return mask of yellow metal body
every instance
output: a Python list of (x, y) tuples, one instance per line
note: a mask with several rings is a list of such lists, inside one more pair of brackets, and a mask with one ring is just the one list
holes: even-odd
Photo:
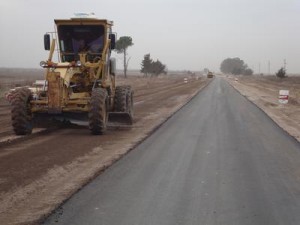
[[(109, 37), (113, 23), (107, 20), (93, 19), (79, 19), (59, 20), (55, 20), (56, 28), (56, 38), (52, 39), (49, 57), (44, 67), (46, 68), (46, 78), (48, 85), (45, 95), (31, 101), (31, 111), (34, 113), (42, 112), (52, 114), (59, 114), (65, 112), (89, 112), (89, 103), (92, 90), (95, 85), (106, 89), (109, 93), (108, 107), (112, 108), (115, 89), (115, 76), (110, 73), (110, 47), (111, 41)], [(73, 26), (80, 31), (81, 28), (84, 32), (85, 27), (92, 26), (99, 26), (103, 31), (103, 47), (99, 53), (90, 55), (90, 51), (84, 50), (77, 53), (74, 52), (70, 53), (77, 57), (78, 60), (63, 60), (69, 53), (64, 49), (63, 42), (60, 37), (64, 35), (59, 33), (60, 26), (71, 27)], [(59, 62), (52, 62), (53, 55), (55, 50), (55, 44), (58, 44), (58, 48)], [(92, 56), (92, 60), (87, 59)]]

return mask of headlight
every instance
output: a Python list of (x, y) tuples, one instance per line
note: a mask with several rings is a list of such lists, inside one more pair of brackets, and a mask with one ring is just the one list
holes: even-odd
[(41, 61), (40, 64), (41, 67), (46, 67), (47, 65), (48, 64), (44, 61)]
[(77, 61), (75, 64), (75, 66), (80, 67), (82, 66), (81, 61)]

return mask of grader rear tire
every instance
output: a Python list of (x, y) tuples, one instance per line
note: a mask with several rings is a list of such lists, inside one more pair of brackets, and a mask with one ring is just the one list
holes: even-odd
[(115, 105), (114, 110), (115, 112), (119, 112), (124, 113), (128, 116), (125, 117), (128, 125), (133, 123), (133, 92), (131, 88), (131, 86), (125, 85), (124, 86), (120, 86), (116, 87), (114, 105)]
[(13, 129), (16, 135), (24, 135), (31, 134), (32, 132), (33, 125), (32, 124), (32, 114), (30, 108), (30, 101), (32, 97), (31, 91), (27, 88), (20, 88), (16, 90), (15, 90), (12, 97), (11, 102), (12, 108), (11, 112), (12, 118), (11, 116)]
[(115, 101), (114, 99), (115, 110), (113, 111), (118, 112), (126, 112), (127, 108), (127, 86), (117, 86), (115, 92)]
[(88, 116), (89, 118), (89, 127), (91, 131), (91, 133), (96, 135), (103, 134), (105, 131), (107, 127), (108, 114), (107, 111), (107, 92), (105, 89), (101, 88), (95, 88), (92, 92), (92, 94), (90, 104), (90, 111)]
[(131, 124), (133, 121), (134, 111), (133, 106), (134, 102), (133, 101), (133, 92), (131, 88), (132, 87), (127, 87), (126, 99), (127, 105), (127, 111), (131, 119)]

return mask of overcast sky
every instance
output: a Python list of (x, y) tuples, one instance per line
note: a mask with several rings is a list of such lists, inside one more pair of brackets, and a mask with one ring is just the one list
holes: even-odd
[[(219, 71), (221, 61), (229, 57), (238, 57), (244, 60), (253, 71), (258, 72), (260, 63), (260, 72), (268, 73), (268, 61), (270, 61), (272, 74), (283, 65), (284, 58), (287, 63), (287, 69), (289, 73), (300, 73), (300, 0), (125, 0), (54, 0), (50, 1), (36, 0), (0, 0), (0, 67), (24, 67), (33, 68), (38, 67), (40, 61), (47, 59), (48, 53), (43, 48), (43, 36), (45, 32), (54, 30), (54, 19), (61, 19), (70, 18), (74, 12), (94, 12), (98, 17), (115, 21), (114, 30), (119, 36), (131, 36), (135, 45), (130, 47), (128, 53), (131, 58), (129, 64), (129, 69), (140, 69), (140, 64), (145, 54), (150, 53), (153, 60), (158, 59), (167, 66), (169, 70), (192, 70), (196, 71), (208, 68), (213, 71)], [(116, 55), (120, 70), (122, 63), (120, 55)]]

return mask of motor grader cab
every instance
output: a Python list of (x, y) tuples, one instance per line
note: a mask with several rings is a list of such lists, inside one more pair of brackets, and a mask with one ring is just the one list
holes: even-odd
[[(115, 75), (116, 71), (115, 59), (111, 58), (111, 51), (115, 45), (115, 35), (112, 31), (113, 22), (105, 19), (100, 19), (84, 14), (80, 14), (70, 19), (55, 19), (56, 32), (44, 34), (44, 44), (45, 50), (50, 50), (48, 61), (43, 61), (39, 64), (46, 70), (45, 80), (47, 87), (35, 93), (29, 89), (24, 87), (17, 90), (12, 101), (12, 125), (17, 136), (31, 133), (36, 119), (41, 117), (46, 118), (52, 117), (67, 120), (88, 120), (89, 128), (93, 134), (101, 134), (106, 130), (108, 119), (120, 123), (131, 124), (133, 119), (133, 92), (130, 86), (120, 86), (116, 87)], [(58, 54), (58, 62), (53, 62), (53, 56), (56, 50)]]

